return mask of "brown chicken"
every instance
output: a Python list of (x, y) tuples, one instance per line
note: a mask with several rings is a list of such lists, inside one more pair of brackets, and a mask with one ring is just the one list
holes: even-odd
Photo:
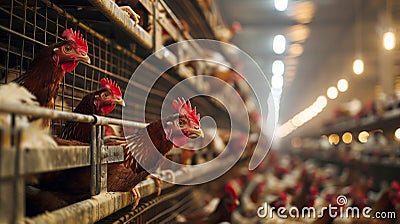
[[(372, 211), (368, 214), (371, 216), (370, 218), (362, 217), (359, 219), (353, 219), (352, 223), (357, 224), (368, 224), (372, 223), (373, 224), (377, 223), (382, 224), (395, 224), (399, 223), (398, 217), (396, 217), (400, 214), (396, 210), (400, 204), (400, 186), (399, 182), (393, 181), (390, 188), (386, 189), (377, 202), (372, 206)], [(389, 215), (389, 213), (397, 215), (393, 218), (394, 217), (384, 219), (380, 219), (376, 216), (379, 212), (382, 216), (382, 212), (386, 212), (386, 215)]]
[(296, 192), (293, 194), (292, 205), (297, 207), (297, 208), (301, 209), (305, 207), (312, 207), (314, 204), (315, 199), (318, 194), (318, 189), (314, 180), (313, 175), (309, 174), (306, 169), (303, 169), (301, 174), (299, 178), (301, 178), (296, 187), (294, 188), (297, 188)]
[(230, 26), (226, 27), (221, 27), (221, 28), (217, 30), (216, 35), (218, 40), (222, 40), (221, 41), (230, 43), (235, 36), (237, 34), (241, 31), (242, 27), (240, 23), (238, 21), (234, 21)]
[[(125, 149), (125, 157), (124, 164), (112, 164), (108, 173), (108, 189), (111, 191), (127, 191), (132, 190), (135, 196), (141, 197), (136, 189), (132, 189), (136, 184), (142, 181), (149, 175), (149, 171), (154, 172), (161, 165), (165, 158), (166, 154), (172, 150), (173, 146), (178, 147), (182, 146), (191, 138), (203, 137), (203, 133), (200, 127), (200, 116), (196, 111), (195, 107), (192, 111), (190, 101), (186, 102), (183, 98), (173, 101), (172, 106), (173, 110), (177, 113), (156, 121), (152, 122), (145, 128), (141, 129), (135, 134), (125, 138), (127, 142)], [(121, 138), (114, 138), (116, 141), (121, 140)], [(144, 163), (147, 169), (143, 168)]]
[(361, 208), (368, 206), (368, 200), (367, 195), (368, 191), (370, 191), (373, 185), (373, 179), (372, 177), (365, 181), (361, 181), (358, 183), (353, 184), (350, 188), (350, 196), (353, 200), (353, 206), (355, 206)]
[[(91, 114), (101, 115), (103, 116), (112, 112), (115, 108), (117, 104), (125, 106), (124, 100), (122, 98), (122, 94), (120, 89), (116, 82), (113, 81), (106, 78), (100, 80), (101, 87), (103, 88), (99, 90), (86, 95), (79, 104), (74, 110), (73, 112), (90, 115)], [(75, 122), (71, 121), (67, 121), (61, 132), (61, 138), (68, 140), (76, 140), (85, 143), (90, 143), (91, 137), (91, 124), (87, 123)]]
[(193, 213), (178, 215), (177, 220), (178, 224), (179, 223), (204, 224), (202, 223), (214, 224), (224, 222), (231, 222), (231, 216), (234, 211), (239, 204), (238, 196), (235, 190), (230, 184), (226, 185), (224, 190), (225, 192), (221, 199), (216, 208), (213, 212), (200, 211)]
[[(72, 72), (79, 63), (80, 62), (84, 62), (90, 64), (90, 59), (88, 55), (88, 47), (87, 43), (83, 38), (79, 31), (77, 32), (67, 28), (62, 35), (65, 39), (65, 40), (46, 47), (42, 49), (32, 62), (29, 69), (26, 73), (14, 80), (14, 81), (23, 86), (35, 95), (40, 105), (41, 106), (53, 109), (57, 96), (60, 82), (61, 83), (66, 72)], [(45, 126), (49, 126), (49, 122)]]
[[(172, 149), (173, 145), (179, 147), (186, 143), (191, 138), (195, 138), (203, 136), (199, 121), (200, 115), (196, 113), (196, 107), (192, 110), (189, 100), (187, 103), (182, 99), (178, 99), (173, 102), (172, 107), (177, 113), (162, 119), (152, 122), (138, 132), (131, 136), (126, 137), (126, 142), (125, 158), (124, 162), (108, 164), (107, 181), (108, 191), (112, 191), (127, 192), (132, 191), (136, 199), (134, 206), (136, 206), (140, 197), (138, 190), (135, 186), (149, 176), (149, 170), (143, 169), (142, 163), (153, 172), (163, 160), (165, 155)], [(57, 173), (57, 177), (50, 181), (44, 181), (39, 180), (40, 185), (37, 187), (43, 192), (52, 192), (53, 196), (58, 198), (57, 205), (68, 204), (90, 197), (90, 167), (74, 168)], [(120, 143), (125, 141), (125, 138), (113, 137), (113, 143)], [(54, 209), (58, 206), (51, 205), (49, 209)], [(38, 201), (39, 196), (35, 193), (35, 200)], [(66, 202), (61, 204), (60, 200)], [(46, 198), (50, 198), (47, 193)], [(152, 150), (153, 145), (156, 149)], [(39, 207), (33, 204), (32, 206)]]

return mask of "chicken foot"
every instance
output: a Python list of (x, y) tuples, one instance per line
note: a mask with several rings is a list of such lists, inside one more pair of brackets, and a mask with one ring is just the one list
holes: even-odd
[(134, 186), (136, 187), (132, 188), (131, 192), (133, 196), (134, 200), (134, 202), (132, 204), (132, 210), (131, 208), (132, 212), (138, 205), (141, 198), (141, 194), (140, 193), (139, 188), (138, 186)]
[(122, 10), (127, 13), (130, 18), (133, 19), (135, 25), (139, 24), (140, 15), (139, 15), (135, 12), (134, 12), (130, 6), (120, 6), (122, 7), (118, 7)]

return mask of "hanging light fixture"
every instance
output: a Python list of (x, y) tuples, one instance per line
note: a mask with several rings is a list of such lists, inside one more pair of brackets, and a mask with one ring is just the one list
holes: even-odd
[(342, 141), (346, 144), (350, 144), (352, 142), (353, 138), (352, 134), (349, 132), (347, 132), (343, 134), (342, 137)]
[(396, 44), (396, 42), (395, 33), (393, 32), (392, 23), (392, 14), (391, 16), (392, 1), (390, 0), (386, 0), (386, 26), (387, 26), (386, 30), (387, 30), (383, 35), (383, 40), (382, 38), (384, 48), (389, 51), (394, 49)]
[(288, 5), (288, 0), (275, 0), (274, 3), (275, 9), (278, 11), (285, 11), (287, 9)]
[(361, 143), (365, 143), (368, 141), (369, 133), (367, 131), (363, 131), (359, 133), (358, 138)]
[(338, 89), (337, 91), (336, 87), (332, 86), (333, 87), (329, 87), (327, 90), (327, 95), (329, 99), (336, 99), (338, 95)]
[(273, 40), (273, 51), (277, 54), (283, 54), (285, 52), (286, 48), (286, 39), (284, 35), (276, 35)]
[(364, 71), (364, 63), (362, 59), (358, 58), (354, 60), (353, 65), (353, 72), (357, 75), (361, 75)]
[(397, 128), (394, 133), (395, 140), (400, 141), (400, 128)]
[(283, 76), (285, 69), (285, 65), (283, 61), (281, 60), (275, 60), (272, 65), (272, 72), (274, 76)]
[(347, 80), (343, 78), (344, 79), (340, 79), (337, 84), (337, 88), (340, 92), (344, 92), (348, 90), (349, 85)]
[(390, 31), (388, 31), (384, 33), (383, 38), (383, 45), (386, 50), (393, 50), (395, 47), (396, 42), (395, 37), (395, 36), (394, 32)]
[(361, 55), (362, 55), (362, 20), (361, 16), (362, 14), (360, 4), (360, 0), (356, 0), (358, 1), (355, 1), (355, 10), (357, 11), (356, 15), (355, 28), (355, 42), (356, 54), (356, 58), (353, 63), (353, 72), (357, 75), (361, 75), (364, 71), (364, 62)]

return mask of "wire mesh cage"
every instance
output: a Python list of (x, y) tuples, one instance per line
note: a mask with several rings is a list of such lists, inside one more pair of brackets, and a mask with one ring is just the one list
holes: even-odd
[[(112, 42), (108, 39), (91, 29), (85, 26), (68, 14), (61, 15), (55, 5), (50, 5), (39, 0), (19, 1), (12, 0), (1, 4), (0, 9), (1, 13), (0, 18), (0, 55), (1, 60), (0, 67), (0, 82), (4, 84), (12, 81), (16, 78), (25, 73), (33, 59), (43, 47), (50, 45), (62, 40), (61, 34), (65, 29), (70, 28), (81, 31), (88, 44), (88, 54), (91, 59), (91, 64), (81, 64), (71, 73), (66, 73), (59, 90), (59, 94), (54, 109), (66, 111), (72, 111), (77, 105), (85, 94), (99, 89), (99, 80), (103, 77), (109, 77), (118, 83), (121, 89), (124, 90), (134, 69), (138, 66), (138, 57)], [(112, 117), (121, 118), (121, 108), (117, 108), (111, 115)], [(61, 124), (56, 121), (52, 124), (57, 126)]]
[[(24, 73), (28, 68), (30, 63), (41, 48), (61, 40), (60, 34), (67, 28), (80, 29), (88, 43), (89, 53), (92, 63), (91, 65), (80, 65), (71, 73), (66, 74), (60, 88), (58, 100), (55, 105), (55, 109), (67, 111), (71, 111), (80, 101), (84, 95), (95, 90), (99, 89), (99, 80), (103, 77), (110, 77), (115, 80), (123, 91), (132, 73), (138, 64), (137, 59), (133, 54), (129, 54), (122, 48), (111, 44), (109, 39), (105, 38), (89, 29), (85, 30), (77, 26), (77, 21), (73, 21), (65, 16), (60, 15), (54, 8), (40, 1), (12, 1), (1, 6), (2, 15), (1, 18), (1, 54), (3, 59), (1, 65), (1, 83), (8, 83)], [(121, 118), (121, 109), (117, 108), (111, 116)]]
[[(164, 58), (155, 59), (155, 64), (167, 64), (171, 67), (166, 71), (160, 71), (156, 65), (149, 63), (145, 63), (146, 70), (131, 81), (131, 75), (147, 56), (156, 50), (139, 40), (123, 31), (117, 31), (122, 35), (114, 36), (116, 25), (100, 8), (105, 6), (94, 5), (92, 0), (82, 1), (73, 5), (71, 1), (25, 0), (8, 0), (0, 3), (0, 85), (9, 83), (27, 72), (34, 58), (38, 56), (41, 49), (63, 40), (62, 34), (64, 30), (71, 28), (81, 32), (88, 45), (88, 55), (91, 60), (91, 64), (81, 63), (71, 72), (66, 73), (60, 86), (52, 115), (44, 118), (52, 118), (52, 135), (59, 135), (66, 120), (91, 123), (92, 131), (90, 146), (75, 146), (59, 147), (54, 151), (46, 149), (44, 152), (34, 149), (30, 151), (20, 148), (17, 142), (10, 146), (17, 152), (9, 151), (4, 154), (6, 148), (0, 145), (0, 186), (3, 190), (1, 195), (14, 200), (12, 205), (0, 204), (0, 208), (7, 208), (10, 216), (4, 218), (15, 221), (24, 218), (23, 208), (25, 204), (24, 197), (25, 178), (27, 173), (39, 173), (91, 165), (91, 195), (102, 198), (107, 184), (100, 172), (107, 171), (106, 163), (121, 162), (123, 151), (119, 145), (114, 149), (107, 148), (109, 155), (104, 157), (105, 148), (102, 143), (104, 131), (103, 124), (123, 124), (131, 122), (122, 119), (122, 108), (117, 106), (109, 116), (118, 119), (97, 118), (91, 115), (79, 120), (76, 113), (57, 114), (56, 112), (63, 111), (69, 112), (73, 111), (85, 95), (101, 88), (100, 80), (106, 76), (118, 84), (123, 94), (129, 85), (137, 89), (133, 95), (129, 95), (129, 105), (135, 105), (137, 99), (146, 99), (145, 112), (145, 123), (160, 118), (162, 104), (168, 92), (177, 83), (185, 78), (180, 74), (178, 66), (171, 66), (169, 61)], [(195, 105), (202, 105), (199, 111), (203, 116), (212, 113), (224, 118), (224, 122), (230, 124), (225, 110), (215, 106), (217, 104), (206, 97), (199, 96), (190, 101)], [(142, 215), (134, 215), (131, 220), (158, 219), (157, 209), (168, 209), (171, 205), (163, 203), (147, 210), (151, 204), (158, 204), (160, 198), (145, 205), (146, 208)], [(72, 205), (74, 212), (89, 213), (93, 207), (97, 208), (108, 205), (110, 198), (108, 202), (94, 200), (84, 206), (78, 203)], [(114, 209), (120, 209), (132, 203), (131, 195), (119, 194), (111, 197), (115, 202), (123, 200), (123, 204), (113, 203)], [(182, 86), (182, 93), (190, 96), (198, 91), (196, 83)], [(171, 190), (169, 198), (184, 199), (184, 191)], [(137, 110), (128, 115), (128, 120), (141, 120), (141, 111)], [(179, 160), (180, 150), (173, 150), (168, 156), (175, 161)], [(100, 220), (113, 212), (108, 210), (98, 214), (93, 220)], [(2, 157), (10, 156), (13, 168), (1, 169), (9, 165)], [(144, 188), (147, 193), (142, 195), (148, 196), (154, 193), (148, 183)], [(165, 20), (158, 26), (173, 27), (170, 20)], [(132, 122), (134, 128), (143, 127), (143, 123)], [(159, 28), (150, 35), (160, 35), (163, 29)], [(151, 79), (150, 73), (160, 74), (156, 80)], [(10, 171), (12, 177), (5, 177), (4, 170)], [(45, 159), (50, 161), (37, 165), (39, 159)], [(202, 153), (191, 161), (196, 164)], [(145, 36), (150, 34), (135, 26)], [(165, 211), (164, 216), (170, 215), (172, 211)], [(3, 127), (0, 127), (0, 143), (2, 135)], [(30, 112), (41, 108), (28, 108)], [(6, 111), (14, 115), (20, 112)], [(54, 214), (55, 218), (65, 210)], [(18, 136), (18, 133), (12, 133), (11, 137)], [(4, 194), (11, 191), (13, 195)], [(175, 34), (176, 39), (182, 37)], [(5, 187), (13, 186), (4, 191)], [(116, 4), (110, 0), (110, 5)], [(54, 160), (52, 155), (58, 155)], [(208, 153), (202, 156), (212, 155)]]
[[(67, 2), (55, 2), (64, 5), (60, 6), (46, 0), (29, 0), (23, 1), (11, 0), (1, 4), (0, 9), (1, 13), (0, 18), (0, 83), (8, 83), (25, 73), (33, 59), (43, 47), (50, 45), (62, 40), (61, 33), (68, 28), (80, 30), (88, 44), (88, 54), (91, 59), (91, 64), (79, 64), (74, 71), (65, 75), (59, 90), (59, 94), (54, 109), (66, 111), (72, 111), (79, 103), (85, 94), (99, 89), (99, 80), (103, 77), (109, 77), (118, 83), (123, 93), (126, 88), (132, 74), (143, 59), (150, 54), (152, 49), (147, 49), (132, 38), (128, 38), (124, 32), (114, 30), (112, 23), (105, 21), (107, 19), (103, 15), (86, 1), (80, 2), (78, 6), (72, 6)], [(146, 107), (146, 120), (159, 119), (161, 105), (167, 92), (178, 82), (183, 79), (177, 72), (175, 67), (164, 73), (153, 67), (145, 72), (160, 72), (160, 77), (152, 87)], [(147, 79), (147, 74), (143, 74), (131, 82), (138, 89), (146, 89), (153, 80)], [(53, 120), (53, 134), (58, 134), (62, 123)], [(117, 107), (110, 116), (121, 119), (121, 108)], [(184, 92), (191, 93), (196, 92), (196, 86), (184, 86)], [(146, 97), (145, 92), (140, 95), (130, 96), (134, 105), (136, 99)], [(204, 108), (212, 108), (211, 104), (200, 100), (197, 104), (205, 104)], [(129, 119), (136, 119), (138, 114), (133, 114)], [(83, 7), (88, 11), (87, 15), (81, 11)], [(209, 114), (211, 111), (199, 111), (203, 114)], [(109, 27), (112, 31), (103, 31)], [(100, 34), (97, 29), (106, 35)], [(116, 31), (121, 35), (115, 35)], [(100, 18), (97, 20), (93, 17)], [(117, 42), (123, 45), (116, 44)]]

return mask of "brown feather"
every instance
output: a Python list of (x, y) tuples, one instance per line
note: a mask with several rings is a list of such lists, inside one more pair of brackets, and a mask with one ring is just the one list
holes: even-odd
[[(168, 152), (173, 149), (173, 144), (166, 137), (162, 123), (163, 125), (167, 120), (176, 119), (177, 115), (172, 116), (166, 118), (166, 119), (154, 121), (147, 125), (145, 129), (140, 129), (137, 133), (126, 138), (128, 143), (125, 149), (125, 160), (124, 162), (125, 166), (130, 167), (137, 174), (145, 169), (139, 164), (145, 164), (153, 171), (158, 168), (158, 166)], [(159, 154), (154, 150), (154, 146), (158, 150)]]
[[(91, 139), (91, 124), (87, 123), (77, 122), (71, 121), (67, 121), (62, 129), (60, 137), (67, 140), (74, 140), (79, 141), (85, 143), (90, 143)], [(101, 90), (85, 95), (77, 107), (72, 112), (91, 115), (92, 114), (99, 114), (94, 103), (95, 97), (101, 93), (108, 90), (102, 88)]]
[[(24, 74), (13, 81), (23, 86), (36, 96), (38, 103), (39, 101), (40, 106), (52, 109), (54, 109), (55, 103), (58, 93), (59, 85), (62, 81), (65, 74), (65, 72), (59, 67), (54, 66), (52, 59), (53, 53), (53, 49), (60, 46), (64, 45), (68, 41), (63, 41), (46, 47), (42, 49), (32, 62), (28, 71)], [(43, 127), (50, 127), (50, 119), (43, 119)]]
[(52, 59), (54, 47), (55, 48), (59, 47), (67, 43), (67, 41), (63, 41), (58, 43), (48, 46), (42, 49), (32, 62), (29, 69), (26, 73), (19, 77), (14, 81), (28, 89), (31, 92), (37, 97), (37, 99), (41, 106), (53, 109), (56, 97), (58, 93), (59, 85), (62, 81), (65, 73), (61, 68), (55, 66)]
[[(146, 179), (149, 174), (136, 160), (134, 155), (147, 165), (149, 165), (152, 170), (156, 169), (167, 153), (172, 149), (173, 145), (170, 141), (166, 139), (162, 123), (176, 119), (179, 114), (175, 114), (165, 119), (152, 122), (145, 128), (140, 129), (136, 134), (127, 137), (129, 149), (125, 149), (125, 161), (118, 163), (108, 164), (107, 169), (107, 181), (108, 191), (123, 192), (131, 191), (137, 184)], [(52, 173), (41, 175), (38, 187), (42, 190), (64, 195), (69, 193), (70, 197), (63, 197), (63, 201), (70, 203), (76, 202), (74, 199), (78, 198), (80, 200), (90, 197), (90, 167), (83, 167), (60, 171), (56, 173)], [(155, 153), (149, 149), (154, 145), (161, 154)], [(124, 163), (130, 165), (125, 167)], [(147, 132), (149, 137), (147, 137)]]

